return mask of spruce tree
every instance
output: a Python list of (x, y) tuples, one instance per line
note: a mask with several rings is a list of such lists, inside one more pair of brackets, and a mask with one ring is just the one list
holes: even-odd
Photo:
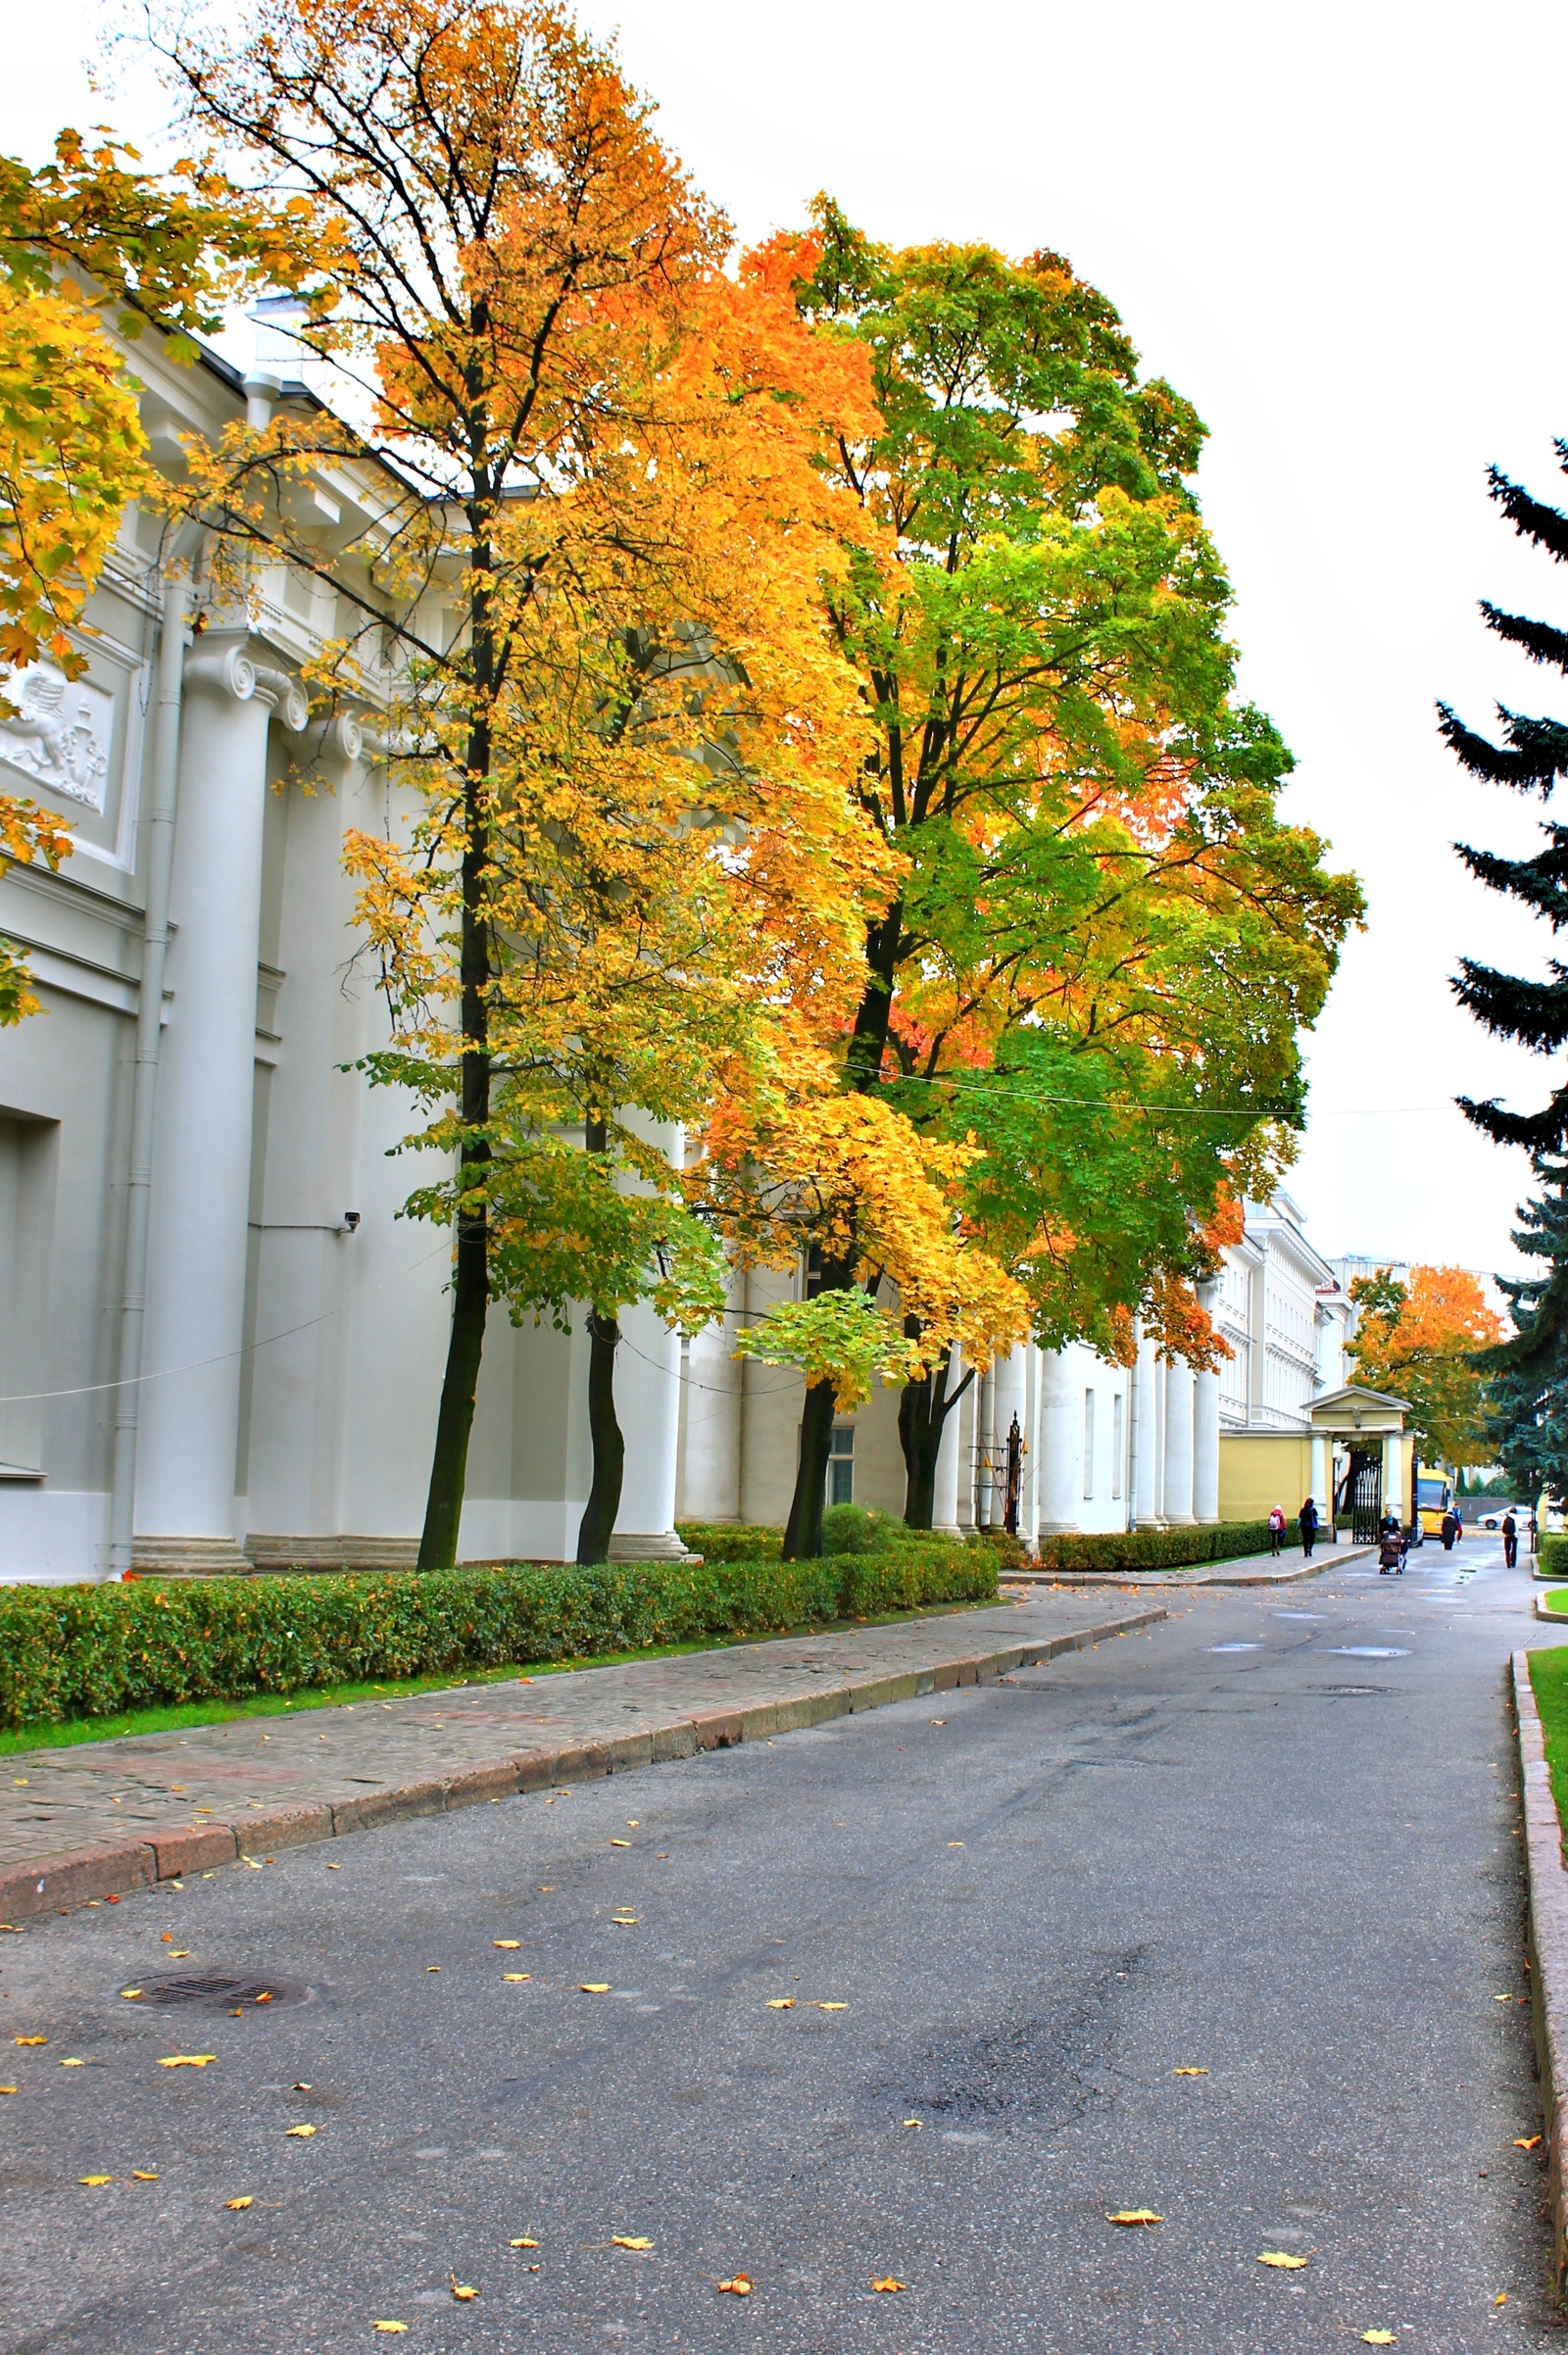
[(1491, 1377), (1492, 1425), (1497, 1455), (1519, 1495), (1533, 1499), (1547, 1492), (1559, 1499), (1568, 1496), (1568, 1161), (1538, 1154), (1532, 1157), (1539, 1192), (1518, 1210), (1521, 1223), (1511, 1238), (1523, 1256), (1545, 1264), (1544, 1274), (1518, 1280), (1498, 1278), (1517, 1328), (1513, 1337), (1480, 1356), (1479, 1363)]
[[(1568, 724), (1550, 717), (1533, 718), (1497, 705), (1501, 743), (1468, 730), (1448, 706), (1439, 704), (1440, 730), (1464, 766), (1476, 777), (1549, 799), (1558, 778), (1568, 773)], [(1547, 1054), (1568, 1044), (1568, 967), (1551, 958), (1548, 980), (1531, 980), (1463, 958), (1451, 985), (1459, 999), (1490, 1030)], [(1568, 826), (1544, 820), (1544, 848), (1533, 859), (1511, 859), (1459, 843), (1457, 853), (1479, 879), (1547, 919), (1555, 933), (1568, 919)], [(1522, 1145), (1534, 1154), (1561, 1152), (1568, 1134), (1568, 1084), (1565, 1080), (1539, 1113), (1511, 1113), (1494, 1101), (1457, 1100), (1469, 1118), (1498, 1142)], [(1568, 515), (1536, 500), (1494, 466), (1489, 471), (1489, 490), (1518, 533), (1561, 562), (1568, 561)], [(1568, 674), (1568, 632), (1507, 612), (1483, 599), (1480, 610), (1489, 627), (1535, 662)], [(1568, 440), (1554, 443), (1562, 469), (1568, 473)]]

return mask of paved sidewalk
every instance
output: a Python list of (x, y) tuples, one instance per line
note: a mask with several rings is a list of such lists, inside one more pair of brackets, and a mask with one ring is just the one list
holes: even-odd
[(1097, 1587), (1175, 1589), (1275, 1586), (1310, 1578), (1373, 1551), (1372, 1546), (1350, 1543), (1319, 1545), (1308, 1560), (1288, 1552), (1277, 1561), (1269, 1555), (1243, 1556), (1204, 1565), (1182, 1565), (1169, 1568), (1073, 1571), (1030, 1570), (1005, 1574), (1004, 1583), (1064, 1589)]
[(1060, 1592), (982, 1609), (812, 1637), (773, 1640), (624, 1666), (585, 1670), (12, 1755), (9, 1790), (0, 1794), (0, 1917), (10, 1923), (175, 1877), (396, 1821), (767, 1737), (932, 1692), (977, 1683), (1164, 1618), (1159, 1605), (1118, 1610)]

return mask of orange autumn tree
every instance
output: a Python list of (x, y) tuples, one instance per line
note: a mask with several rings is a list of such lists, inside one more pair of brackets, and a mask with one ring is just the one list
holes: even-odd
[[(965, 1149), (953, 1188), (954, 1244), (1009, 1272), (1027, 1297), (1034, 1335), (1049, 1348), (1080, 1336), (1112, 1352), (1125, 1347), (1133, 1311), (1185, 1352), (1204, 1347), (1193, 1283), (1210, 1264), (1203, 1234), (1223, 1185), (1263, 1192), (1302, 1102), (1297, 1033), (1321, 1007), (1344, 931), (1361, 909), (1354, 878), (1326, 873), (1316, 836), (1281, 823), (1274, 804), (1290, 759), (1267, 719), (1235, 700), (1228, 586), (1190, 486), (1203, 428), (1169, 385), (1141, 378), (1131, 343), (1107, 301), (1049, 250), (1012, 261), (979, 242), (891, 250), (872, 243), (823, 197), (806, 234), (776, 238), (747, 265), (764, 283), (788, 286), (818, 336), (866, 353), (878, 417), (874, 432), (840, 436), (833, 470), (858, 511), (847, 568), (824, 585), (828, 622), (858, 677), (874, 741), (852, 783), (862, 812), (900, 863), (898, 889), (865, 932), (866, 986), (836, 1051), (837, 1086), (897, 1113), (927, 1141)], [(928, 1525), (941, 1430), (971, 1377), (941, 1348), (905, 1391), (900, 1413), (910, 1522)], [(824, 1379), (808, 1395), (792, 1526), (805, 1521), (825, 1479), (833, 1396)], [(860, 1286), (860, 1253), (823, 1251), (823, 1290)]]
[(1489, 1460), (1494, 1443), (1488, 1429), (1486, 1377), (1477, 1362), (1477, 1352), (1503, 1340), (1503, 1320), (1489, 1306), (1479, 1279), (1461, 1266), (1413, 1265), (1407, 1286), (1385, 1269), (1351, 1282), (1350, 1295), (1360, 1311), (1351, 1344), (1357, 1380), (1376, 1390), (1407, 1400), (1410, 1410), (1407, 1425), (1424, 1459), (1455, 1466)]
[[(392, 650), (394, 773), (418, 796), (416, 816), (395, 841), (349, 841), (394, 1026), (371, 1077), (414, 1090), (430, 1114), (415, 1142), (450, 1156), (450, 1174), (412, 1196), (410, 1208), (454, 1226), (453, 1314), (419, 1561), (454, 1560), (486, 1312), (493, 1298), (562, 1317), (572, 1300), (590, 1302), (595, 1485), (578, 1550), (603, 1559), (619, 1486), (612, 1380), (618, 1306), (647, 1293), (677, 1321), (711, 1306), (711, 1272), (647, 1127), (702, 1117), (721, 1067), (747, 1069), (772, 1011), (802, 990), (849, 1008), (862, 935), (893, 863), (843, 788), (865, 749), (853, 677), (821, 622), (820, 577), (842, 570), (849, 501), (815, 461), (838, 433), (869, 429), (865, 360), (813, 339), (787, 294), (726, 277), (727, 224), (691, 187), (607, 52), (544, 0), (262, 0), (243, 40), (206, 39), (172, 20), (165, 52), (217, 166), (290, 202), (322, 271), (296, 330), (302, 350), (334, 363), (355, 421), (282, 411), (265, 435), (234, 427), (215, 452), (193, 451), (187, 501), (223, 538), (236, 590), (247, 563), (278, 557), (324, 575), (359, 617), (315, 666), (322, 694), (384, 694)], [(327, 557), (296, 520), (304, 485), (367, 456), (384, 461), (368, 519)]]
[[(186, 180), (157, 180), (138, 170), (136, 156), (101, 133), (92, 147), (65, 129), (51, 164), (38, 171), (0, 156), (0, 662), (15, 675), (45, 660), (68, 679), (81, 675), (83, 613), (126, 508), (150, 480), (133, 384), (101, 314), (112, 311), (122, 338), (153, 322), (193, 352), (189, 328), (218, 325), (222, 303), (270, 240), (257, 218), (212, 203)], [(39, 859), (54, 867), (73, 848), (69, 829), (30, 800), (0, 793), (0, 861)], [(36, 1010), (20, 953), (0, 942), (0, 1025)], [(16, 693), (0, 688), (0, 711), (29, 730), (45, 723), (32, 709), (20, 714)]]

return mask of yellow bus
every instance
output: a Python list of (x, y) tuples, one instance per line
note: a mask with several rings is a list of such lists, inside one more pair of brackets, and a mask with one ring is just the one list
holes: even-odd
[(1452, 1486), (1447, 1478), (1439, 1473), (1429, 1473), (1418, 1477), (1416, 1485), (1418, 1516), (1424, 1535), (1441, 1536), (1443, 1522), (1452, 1503)]

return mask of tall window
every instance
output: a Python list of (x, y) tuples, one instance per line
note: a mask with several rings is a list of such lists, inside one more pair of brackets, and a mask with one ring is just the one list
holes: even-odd
[(854, 1502), (854, 1448), (855, 1431), (853, 1425), (836, 1425), (833, 1430), (829, 1462), (829, 1503), (835, 1505)]
[(1084, 1414), (1083, 1478), (1083, 1495), (1086, 1499), (1092, 1499), (1095, 1493), (1095, 1411), (1096, 1394), (1092, 1388), (1085, 1392)]
[(1118, 1499), (1122, 1495), (1124, 1423), (1124, 1401), (1122, 1394), (1114, 1394), (1112, 1403), (1111, 1496)]

